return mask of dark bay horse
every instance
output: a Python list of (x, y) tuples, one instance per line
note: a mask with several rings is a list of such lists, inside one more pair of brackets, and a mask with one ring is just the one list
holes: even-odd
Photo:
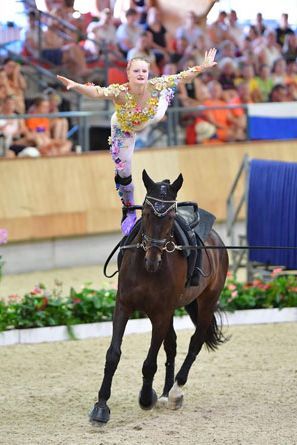
[[(152, 324), (151, 344), (142, 368), (143, 383), (139, 396), (139, 403), (142, 409), (151, 409), (157, 401), (157, 396), (153, 388), (153, 381), (157, 368), (157, 357), (160, 347), (164, 344), (166, 359), (166, 371), (162, 399), (168, 401), (168, 408), (177, 409), (182, 405), (183, 396), (182, 388), (187, 382), (189, 371), (204, 343), (209, 349), (214, 349), (225, 340), (215, 317), (219, 297), (224, 285), (228, 268), (228, 256), (222, 241), (216, 232), (212, 229), (205, 243), (206, 246), (219, 246), (219, 249), (202, 250), (201, 269), (209, 272), (200, 278), (199, 285), (195, 287), (185, 287), (187, 272), (187, 259), (177, 250), (172, 251), (174, 239), (173, 226), (176, 213), (176, 196), (184, 181), (181, 173), (171, 185), (169, 179), (155, 184), (144, 169), (143, 181), (147, 192), (142, 211), (142, 222), (138, 233), (133, 241), (135, 247), (125, 251), (119, 273), (117, 299), (113, 320), (113, 331), (111, 343), (107, 352), (103, 379), (96, 402), (90, 416), (91, 421), (105, 423), (109, 420), (110, 412), (107, 402), (110, 397), (112, 380), (121, 356), (121, 344), (127, 322), (132, 312), (138, 310), (146, 313)], [(173, 317), (175, 309), (184, 305), (196, 328), (191, 338), (187, 354), (181, 367), (175, 377), (176, 336), (173, 325)]]

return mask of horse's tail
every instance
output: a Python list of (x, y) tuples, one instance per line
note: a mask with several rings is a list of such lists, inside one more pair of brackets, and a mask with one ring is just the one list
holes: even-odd
[(208, 350), (210, 350), (215, 351), (218, 347), (219, 345), (224, 343), (229, 340), (230, 337), (226, 337), (223, 333), (222, 328), (222, 311), (218, 310), (213, 314), (211, 322), (208, 328), (206, 333), (205, 344)]
[[(207, 330), (205, 338), (205, 345), (207, 349), (213, 351), (217, 349), (219, 345), (224, 343), (229, 340), (230, 337), (225, 337), (222, 330), (222, 310), (219, 309), (213, 314), (211, 322)], [(197, 327), (198, 321), (198, 306), (196, 300), (185, 306), (185, 308), (195, 326)]]

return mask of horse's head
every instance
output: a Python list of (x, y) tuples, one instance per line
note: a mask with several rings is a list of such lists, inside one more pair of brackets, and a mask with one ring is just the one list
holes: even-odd
[(176, 201), (177, 193), (181, 187), (183, 182), (183, 178), (181, 174), (178, 177), (172, 184), (167, 180), (155, 183), (143, 169), (143, 181), (147, 192), (143, 206), (142, 217), (142, 244), (145, 250), (145, 267), (150, 272), (156, 272), (160, 267), (163, 251), (167, 249), (169, 252), (171, 242), (173, 235), (173, 225), (176, 212)]

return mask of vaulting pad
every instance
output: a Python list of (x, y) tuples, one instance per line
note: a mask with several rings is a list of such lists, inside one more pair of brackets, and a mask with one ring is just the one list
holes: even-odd
[[(274, 161), (260, 160), (252, 160), (250, 164), (250, 174), (248, 196), (247, 231), (248, 241), (249, 245), (278, 246), (297, 246), (297, 163), (290, 163)], [(277, 265), (284, 266), (288, 269), (297, 269), (297, 250), (251, 250), (249, 253), (249, 260), (264, 263), (270, 265)]]

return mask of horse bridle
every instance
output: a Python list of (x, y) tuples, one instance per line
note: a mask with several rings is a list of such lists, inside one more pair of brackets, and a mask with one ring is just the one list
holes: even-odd
[[(176, 213), (177, 205), (176, 200), (166, 200), (150, 196), (146, 196), (144, 203), (148, 205), (152, 208), (154, 214), (159, 218), (166, 216), (173, 209)], [(158, 248), (161, 252), (165, 250), (169, 253), (175, 251), (173, 239), (169, 240), (167, 238), (159, 239), (153, 238), (143, 232), (142, 233), (142, 240), (140, 244), (139, 242), (139, 247), (143, 248), (145, 252), (151, 248), (154, 247)], [(163, 204), (171, 204), (163, 211), (161, 211), (156, 208), (160, 203)], [(169, 238), (173, 238), (173, 234), (171, 234)]]

